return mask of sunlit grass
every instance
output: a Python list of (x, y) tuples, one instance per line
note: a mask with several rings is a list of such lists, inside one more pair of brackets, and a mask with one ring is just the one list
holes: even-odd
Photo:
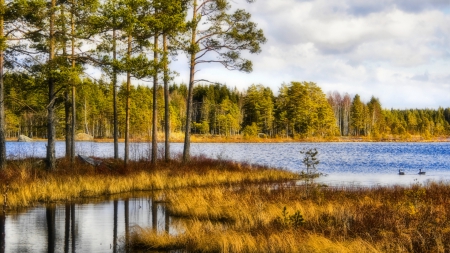
[(225, 161), (217, 161), (205, 158), (199, 158), (186, 165), (176, 161), (166, 164), (161, 162), (159, 166), (155, 168), (148, 162), (131, 162), (129, 166), (125, 167), (120, 163), (112, 161), (97, 168), (78, 162), (74, 168), (67, 162), (61, 160), (57, 172), (46, 172), (43, 168), (43, 164), (31, 160), (19, 161), (14, 162), (10, 167), (0, 173), (0, 191), (5, 192), (8, 184), (7, 197), (8, 208), (15, 208), (31, 206), (39, 202), (48, 202), (74, 200), (81, 198), (92, 197), (136, 191), (174, 189), (188, 187), (202, 187), (216, 185), (231, 185), (242, 183), (278, 182), (295, 179), (299, 176), (291, 172)]
[[(445, 184), (431, 184), (424, 186), (416, 185), (409, 187), (364, 188), (358, 189), (316, 188), (306, 196), (305, 189), (287, 184), (271, 185), (260, 185), (248, 184), (237, 187), (219, 186), (186, 190), (180, 189), (166, 192), (165, 197), (168, 202), (169, 213), (174, 217), (179, 217), (183, 232), (173, 235), (157, 234), (150, 229), (137, 229), (133, 235), (132, 242), (136, 247), (147, 248), (159, 248), (161, 244), (166, 248), (181, 248), (191, 252), (450, 252), (450, 242), (450, 186)], [(296, 223), (293, 221), (295, 214), (300, 215), (304, 221)]]

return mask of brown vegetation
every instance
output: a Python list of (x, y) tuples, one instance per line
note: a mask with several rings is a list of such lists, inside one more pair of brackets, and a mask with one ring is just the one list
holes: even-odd
[(132, 241), (135, 247), (150, 249), (185, 249), (189, 252), (450, 252), (450, 222), (448, 218), (450, 211), (450, 185), (432, 184), (423, 186), (349, 189), (342, 188), (316, 189), (306, 197), (304, 188), (286, 184), (280, 184), (275, 187), (271, 185), (247, 185), (238, 188), (221, 186), (185, 191), (181, 189), (169, 192), (166, 196), (170, 204), (169, 210), (172, 215), (181, 217), (178, 221), (179, 231), (185, 231), (176, 235), (158, 234), (150, 229), (138, 229), (133, 233)]
[(114, 194), (134, 191), (174, 189), (184, 187), (193, 187), (250, 182), (281, 181), (292, 180), (298, 178), (296, 174), (282, 170), (270, 169), (264, 167), (221, 160), (215, 160), (203, 157), (195, 157), (189, 164), (184, 164), (177, 160), (167, 163), (161, 162), (156, 166), (151, 165), (150, 161), (132, 161), (125, 167), (122, 160), (104, 160), (99, 166), (93, 166), (78, 160), (73, 166), (69, 160), (61, 159), (57, 161), (57, 169), (53, 172), (46, 171), (44, 161), (40, 159), (28, 159), (8, 162), (8, 168), (0, 172), (0, 190), (3, 195), (8, 185), (7, 200), (8, 208), (15, 208), (31, 206), (41, 202), (47, 202), (76, 200), (80, 198)]

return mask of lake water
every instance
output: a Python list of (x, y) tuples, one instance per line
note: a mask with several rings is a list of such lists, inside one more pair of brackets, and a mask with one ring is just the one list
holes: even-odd
[[(209, 157), (239, 161), (273, 166), (295, 171), (303, 170), (301, 150), (315, 148), (319, 151), (318, 157), (320, 161), (318, 171), (327, 175), (317, 180), (328, 185), (359, 185), (363, 186), (384, 185), (407, 185), (415, 183), (425, 183), (429, 181), (442, 181), (446, 182), (450, 180), (450, 143), (445, 141), (440, 143), (191, 143), (191, 155), (205, 155)], [(29, 143), (7, 142), (7, 155), (12, 158), (20, 158), (32, 156), (37, 157), (45, 157), (46, 151), (46, 142), (35, 142)], [(79, 142), (76, 145), (77, 154), (101, 157), (111, 157), (113, 153), (113, 143)], [(131, 158), (136, 159), (149, 156), (150, 145), (146, 143), (133, 143), (130, 147)], [(170, 147), (173, 154), (182, 153), (183, 144), (174, 142)], [(56, 147), (58, 158), (64, 155), (64, 142), (57, 142)], [(404, 176), (397, 175), (400, 168), (406, 172)], [(417, 175), (419, 169), (426, 171), (426, 175)], [(123, 143), (119, 144), (120, 155), (123, 155)], [(160, 143), (161, 153), (164, 146)]]
[(66, 204), (60, 204), (51, 206), (31, 208), (22, 213), (12, 213), (6, 216), (4, 228), (5, 232), (4, 238), (0, 238), (0, 246), (5, 246), (0, 252), (19, 252), (23, 253), (50, 252), (129, 252), (125, 245), (127, 236), (135, 226), (155, 229), (159, 232), (167, 231), (172, 234), (174, 229), (171, 225), (171, 217), (167, 214), (164, 203), (153, 202), (152, 197), (142, 197), (136, 198), (96, 201), (92, 203)]

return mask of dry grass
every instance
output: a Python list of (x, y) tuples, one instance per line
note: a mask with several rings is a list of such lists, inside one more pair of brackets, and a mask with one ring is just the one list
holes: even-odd
[(170, 163), (160, 162), (157, 167), (152, 166), (148, 161), (131, 162), (126, 168), (121, 161), (109, 160), (97, 168), (78, 162), (73, 166), (65, 160), (59, 160), (58, 170), (52, 173), (45, 171), (42, 161), (31, 159), (10, 162), (8, 168), (0, 173), (0, 193), (5, 193), (8, 184), (7, 201), (9, 208), (17, 208), (31, 206), (39, 202), (49, 202), (75, 200), (80, 198), (100, 196), (135, 191), (174, 189), (186, 187), (200, 187), (225, 184), (230, 185), (241, 183), (273, 182), (291, 180), (299, 177), (296, 174), (289, 172), (227, 161), (214, 160), (206, 158), (195, 158), (188, 164), (183, 164), (177, 160)]
[[(243, 187), (227, 187), (223, 186), (203, 188), (186, 191), (180, 189), (167, 192), (165, 195), (170, 204), (170, 213), (181, 218), (182, 223), (179, 235), (159, 235), (148, 229), (135, 230), (132, 240), (136, 247), (151, 248), (182, 248), (190, 252), (450, 252), (450, 246), (450, 186), (442, 184), (431, 184), (426, 186), (394, 187), (367, 189), (317, 189), (306, 197), (302, 188), (282, 184), (275, 187), (271, 185), (247, 185)], [(304, 218), (304, 223), (295, 223), (292, 218), (296, 212)], [(283, 215), (284, 206), (287, 212)]]

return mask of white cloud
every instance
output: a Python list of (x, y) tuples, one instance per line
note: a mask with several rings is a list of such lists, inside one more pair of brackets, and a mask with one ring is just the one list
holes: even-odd
[[(248, 10), (253, 15), (252, 19), (263, 29), (268, 40), (261, 54), (248, 56), (254, 63), (254, 72), (250, 74), (226, 71), (221, 65), (202, 66), (198, 76), (245, 89), (252, 83), (261, 83), (277, 91), (281, 83), (293, 81), (312, 81), (317, 83), (325, 92), (335, 90), (352, 94), (359, 93), (363, 99), (370, 99), (371, 94), (379, 98), (385, 107), (406, 108), (435, 108), (439, 106), (450, 107), (450, 65), (450, 25), (450, 2), (446, 0), (421, 1), (417, 0), (383, 0), (377, 1), (355, 0), (332, 1), (324, 0), (299, 0), (267, 1), (259, 0), (252, 4), (248, 4), (243, 1), (233, 1), (234, 7)], [(175, 80), (188, 82), (186, 58), (180, 56), (178, 62), (172, 64), (181, 75)]]

